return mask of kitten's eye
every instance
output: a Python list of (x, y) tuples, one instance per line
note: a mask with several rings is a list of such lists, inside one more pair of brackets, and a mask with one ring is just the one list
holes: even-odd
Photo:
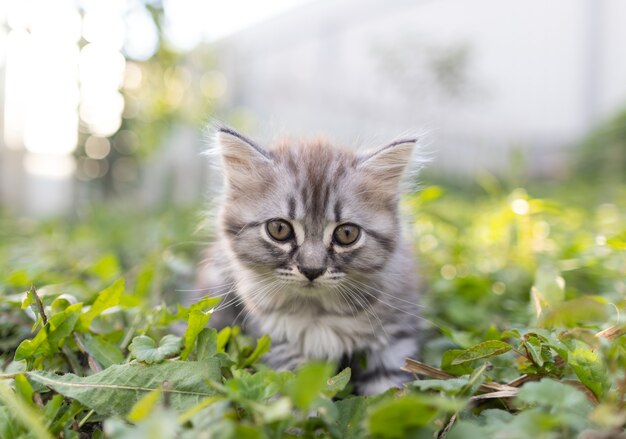
[(292, 226), (286, 221), (278, 219), (268, 221), (266, 225), (266, 229), (268, 233), (271, 237), (277, 241), (286, 241), (292, 238), (294, 234)]
[(360, 229), (357, 225), (351, 224), (343, 224), (334, 229), (333, 235), (333, 240), (338, 244), (343, 246), (347, 246), (352, 244), (356, 242), (360, 235)]

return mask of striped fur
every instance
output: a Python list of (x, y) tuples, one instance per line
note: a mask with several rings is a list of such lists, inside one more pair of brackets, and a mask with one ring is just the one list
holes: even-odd
[[(272, 350), (266, 357), (267, 364), (280, 369), (292, 369), (309, 359), (347, 361), (352, 365), (355, 385), (360, 393), (371, 394), (398, 385), (411, 378), (399, 370), (404, 358), (417, 354), (418, 296), (409, 241), (403, 239), (398, 211), (399, 187), (413, 156), (415, 139), (400, 140), (378, 150), (363, 154), (334, 147), (324, 140), (304, 142), (283, 142), (270, 149), (265, 149), (230, 129), (220, 128), (216, 136), (216, 145), (220, 155), (225, 179), (224, 198), (218, 217), (217, 240), (210, 250), (210, 257), (201, 273), (203, 285), (214, 295), (224, 296), (222, 304), (211, 320), (217, 325), (241, 324), (252, 335), (270, 334), (273, 342)], [(339, 224), (355, 224), (362, 230), (355, 244), (343, 247), (333, 240), (333, 231)], [(293, 226), (294, 238), (283, 242), (275, 241), (266, 230), (266, 222), (282, 218)], [(306, 268), (323, 273), (312, 280), (306, 277)], [(366, 356), (366, 362), (353, 360)]]

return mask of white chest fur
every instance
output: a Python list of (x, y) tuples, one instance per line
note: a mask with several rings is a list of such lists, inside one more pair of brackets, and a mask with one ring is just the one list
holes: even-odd
[(345, 354), (350, 354), (365, 348), (374, 348), (378, 345), (382, 345), (380, 338), (376, 335), (374, 322), (370, 322), (365, 316), (345, 316), (328, 314), (324, 315), (313, 315), (304, 313), (284, 314), (273, 312), (263, 316), (260, 326), (263, 332), (269, 334), (273, 340), (286, 340), (305, 357), (311, 359), (319, 359), (338, 360)]

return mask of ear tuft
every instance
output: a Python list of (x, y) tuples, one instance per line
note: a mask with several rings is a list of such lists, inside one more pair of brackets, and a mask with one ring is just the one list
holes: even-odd
[(420, 169), (423, 161), (416, 158), (416, 154), (418, 138), (408, 138), (397, 140), (383, 147), (372, 152), (366, 153), (361, 157), (359, 167), (373, 179), (376, 181), (380, 188), (392, 193), (398, 193), (402, 191), (402, 183)]
[(251, 189), (254, 185), (262, 184), (262, 179), (266, 174), (273, 157), (271, 152), (261, 147), (253, 141), (243, 135), (232, 129), (227, 127), (217, 127), (215, 134), (215, 143), (217, 152), (221, 157), (222, 166), (228, 187), (232, 189), (241, 190)]

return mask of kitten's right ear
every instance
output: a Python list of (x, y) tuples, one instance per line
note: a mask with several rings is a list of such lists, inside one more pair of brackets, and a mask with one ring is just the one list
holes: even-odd
[(215, 140), (218, 151), (220, 155), (226, 179), (231, 188), (237, 190), (244, 190), (248, 189), (253, 185), (262, 184), (272, 160), (272, 153), (239, 133), (229, 128), (223, 127), (219, 127), (216, 131)]

